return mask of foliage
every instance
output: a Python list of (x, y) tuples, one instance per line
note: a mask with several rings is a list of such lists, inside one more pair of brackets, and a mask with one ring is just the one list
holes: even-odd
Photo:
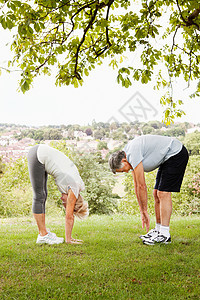
[(190, 190), (191, 188), (191, 193), (195, 196), (199, 198), (200, 198), (200, 173), (197, 173), (192, 179), (191, 185), (189, 185)]
[(190, 134), (187, 134), (184, 140), (184, 143), (188, 150), (191, 155), (199, 155), (200, 153), (200, 132), (196, 131)]
[(181, 127), (176, 127), (172, 128), (169, 128), (163, 135), (174, 137), (178, 137), (183, 136), (184, 138), (185, 134), (185, 130)]
[[(193, 80), (199, 80), (199, 51), (200, 9), (198, 1), (194, 0), (177, 1), (167, 0), (154, 1), (150, 0), (134, 1), (125, 0), (87, 1), (83, 0), (79, 1), (38, 0), (32, 1), (1, 0), (0, 15), (0, 22), (3, 28), (10, 30), (15, 29), (11, 47), (14, 54), (13, 60), (9, 62), (9, 66), (17, 65), (21, 70), (21, 78), (20, 85), (22, 92), (28, 91), (34, 78), (41, 74), (49, 74), (55, 65), (57, 69), (56, 85), (67, 85), (72, 84), (76, 87), (83, 83), (83, 79), (98, 65), (106, 59), (111, 67), (118, 69), (117, 81), (125, 87), (129, 87), (132, 80), (140, 81), (145, 84), (152, 80), (156, 76), (156, 88), (167, 90), (161, 99), (161, 104), (167, 107), (165, 111), (165, 118), (168, 123), (176, 116), (180, 117), (183, 112), (177, 107), (183, 102), (179, 99), (173, 99), (172, 89), (173, 83), (178, 77), (183, 77), (188, 84)], [(138, 62), (134, 65), (127, 65), (124, 61), (124, 56), (128, 53), (139, 53)], [(200, 83), (193, 95), (199, 95)]]
[[(180, 123), (171, 124), (167, 126), (162, 122), (156, 121), (150, 121), (146, 123), (137, 121), (129, 123), (124, 122), (120, 123), (114, 122), (110, 124), (110, 123), (97, 122), (93, 121), (91, 125), (83, 126), (77, 124), (59, 125), (40, 126), (38, 127), (19, 126), (11, 124), (0, 124), (0, 130), (2, 131), (2, 135), (12, 129), (16, 130), (16, 134), (13, 136), (17, 139), (20, 140), (24, 138), (31, 138), (40, 141), (46, 140), (75, 139), (74, 134), (75, 131), (80, 131), (87, 134), (92, 136), (94, 132), (96, 132), (93, 138), (98, 139), (110, 138), (114, 138), (117, 140), (124, 140), (131, 139), (135, 137), (135, 135), (147, 134), (144, 129), (147, 127), (147, 131), (148, 131), (154, 134), (173, 136), (184, 138), (187, 132), (187, 128), (192, 128), (195, 124), (190, 124), (186, 122)], [(196, 133), (195, 131), (194, 135), (195, 137)], [(18, 133), (20, 130), (20, 134)], [(197, 141), (198, 144), (198, 138)]]
[(114, 140), (126, 140), (127, 137), (122, 128), (119, 128), (114, 131), (110, 133), (110, 137)]
[(44, 127), (46, 128), (41, 127), (43, 128), (33, 129), (28, 129), (21, 131), (20, 135), (16, 135), (15, 137), (19, 140), (20, 140), (27, 137), (33, 139), (37, 141), (48, 140), (60, 140), (63, 138), (62, 134), (62, 130), (58, 128), (54, 128)]
[[(140, 217), (116, 215), (114, 216), (91, 216), (83, 222), (75, 222), (73, 230), (73, 237), (84, 240), (83, 245), (73, 245), (63, 244), (50, 246), (46, 245), (40, 246), (35, 244), (37, 236), (37, 229), (32, 218), (1, 219), (0, 234), (1, 238), (0, 249), (0, 299), (18, 299), (23, 300), (48, 299), (93, 300), (104, 299), (108, 300), (113, 299), (127, 300), (132, 299), (152, 299), (169, 300), (199, 299), (199, 231), (200, 221), (198, 217), (185, 217), (172, 219), (170, 231), (172, 236), (172, 243), (168, 245), (159, 245), (152, 247), (144, 246), (138, 235), (145, 232), (141, 227)], [(59, 236), (64, 236), (64, 217), (62, 218), (47, 218), (46, 222), (48, 228)]]
[(142, 131), (144, 135), (150, 134), (154, 134), (155, 129), (154, 128), (150, 126), (145, 124), (142, 128)]
[[(6, 163), (3, 175), (0, 179), (0, 216), (5, 217), (9, 217), (26, 216), (32, 214), (32, 188), (30, 182), (28, 169), (27, 158), (20, 158), (16, 162)], [(46, 207), (47, 214), (58, 214), (60, 210), (57, 207), (53, 197), (56, 193), (54, 189), (55, 194), (52, 191), (54, 187), (55, 190), (55, 183), (51, 185), (52, 179), (49, 175), (48, 186), (50, 191)], [(60, 197), (60, 192), (56, 195)]]
[(94, 129), (93, 136), (95, 139), (102, 140), (104, 137), (105, 139), (106, 134), (106, 130), (103, 128), (99, 128), (95, 130)]
[(86, 135), (88, 136), (92, 136), (93, 132), (91, 128), (87, 128), (85, 131)]
[(27, 161), (22, 158), (14, 163), (6, 164), (3, 176), (0, 179), (0, 216), (15, 216), (26, 215), (30, 213), (31, 209), (32, 196), (30, 184), (29, 179)]
[[(190, 156), (188, 164), (183, 181), (180, 193), (172, 193), (173, 209), (173, 214), (187, 215), (196, 214), (200, 214), (199, 189), (199, 184), (200, 162), (198, 156)], [(134, 190), (134, 186), (133, 179), (131, 173), (127, 173), (125, 177), (124, 182), (126, 195), (120, 202), (119, 206), (119, 210), (126, 213), (131, 214), (139, 214), (139, 208), (135, 194)], [(155, 184), (155, 180), (157, 171), (155, 170), (149, 173), (145, 173), (145, 178), (147, 186), (148, 196), (148, 210), (150, 214), (154, 214), (154, 206), (153, 189)]]
[(97, 146), (97, 149), (100, 150), (104, 149), (108, 149), (107, 143), (104, 141), (100, 141)]
[(5, 165), (2, 160), (2, 157), (0, 157), (0, 177), (2, 175), (5, 167)]

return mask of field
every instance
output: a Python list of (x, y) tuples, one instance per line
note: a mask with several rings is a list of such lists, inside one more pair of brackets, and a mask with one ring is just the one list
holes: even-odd
[[(1, 257), (0, 270), (0, 299), (100, 299), (199, 299), (200, 291), (200, 268), (199, 233), (200, 219), (196, 217), (172, 217), (171, 226), (172, 244), (168, 245), (144, 246), (138, 235), (145, 232), (140, 228), (140, 219), (136, 217), (117, 215), (112, 216), (91, 216), (85, 221), (76, 221), (73, 231), (73, 236), (84, 240), (84, 245), (69, 245), (65, 244), (52, 246), (46, 245), (36, 245), (37, 229), (32, 218), (6, 219), (0, 219), (0, 233), (1, 237), (0, 252)], [(51, 218), (47, 219), (47, 226), (59, 236), (64, 236), (64, 217)]]

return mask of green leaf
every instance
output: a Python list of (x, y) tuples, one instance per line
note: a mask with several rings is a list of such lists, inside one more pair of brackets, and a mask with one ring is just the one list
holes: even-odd
[(89, 76), (89, 72), (85, 67), (84, 72), (84, 74), (87, 76)]
[(25, 80), (21, 87), (22, 92), (24, 93), (30, 89), (30, 85), (28, 81), (26, 80)]
[(1, 22), (3, 29), (7, 29), (7, 23), (5, 19), (6, 18), (2, 18)]
[(170, 111), (168, 108), (166, 111), (165, 109), (165, 118), (167, 119), (169, 117)]
[(34, 28), (36, 32), (39, 32), (40, 31), (40, 27), (38, 23), (34, 23)]
[(76, 89), (77, 87), (78, 89), (79, 84), (78, 83), (78, 79), (77, 78), (73, 78), (72, 83)]

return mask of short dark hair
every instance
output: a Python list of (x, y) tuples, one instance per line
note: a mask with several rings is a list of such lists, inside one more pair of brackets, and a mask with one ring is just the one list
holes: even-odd
[(124, 151), (118, 151), (114, 153), (109, 157), (109, 165), (111, 170), (114, 174), (116, 173), (116, 169), (119, 169), (123, 167), (122, 160), (124, 158), (126, 158), (126, 155)]

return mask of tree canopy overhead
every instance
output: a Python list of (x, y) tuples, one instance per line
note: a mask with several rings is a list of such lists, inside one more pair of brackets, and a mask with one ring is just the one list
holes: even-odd
[[(181, 104), (181, 99), (173, 100), (173, 81), (178, 77), (183, 77), (189, 86), (191, 80), (198, 80), (200, 73), (199, 65), (200, 57), (199, 51), (200, 47), (200, 1), (196, 0), (143, 0), (139, 1), (133, 0), (47, 0), (0, 0), (0, 22), (3, 28), (14, 31), (11, 47), (15, 57), (8, 64), (9, 68), (17, 65), (21, 72), (20, 86), (23, 93), (29, 89), (34, 78), (41, 74), (50, 74), (53, 67), (57, 69), (56, 85), (67, 85), (72, 84), (76, 87), (83, 83), (84, 77), (89, 75), (90, 71), (106, 59), (110, 66), (118, 70), (117, 82), (128, 88), (133, 80), (147, 83), (156, 77), (156, 88), (166, 88), (166, 92), (161, 99), (161, 104), (168, 106), (165, 111), (165, 118), (169, 120), (175, 116), (181, 116), (182, 111), (177, 108), (177, 103)], [(134, 66), (123, 60), (123, 56), (128, 53), (139, 53), (140, 60)], [(200, 83), (192, 96), (199, 95), (200, 89)]]

